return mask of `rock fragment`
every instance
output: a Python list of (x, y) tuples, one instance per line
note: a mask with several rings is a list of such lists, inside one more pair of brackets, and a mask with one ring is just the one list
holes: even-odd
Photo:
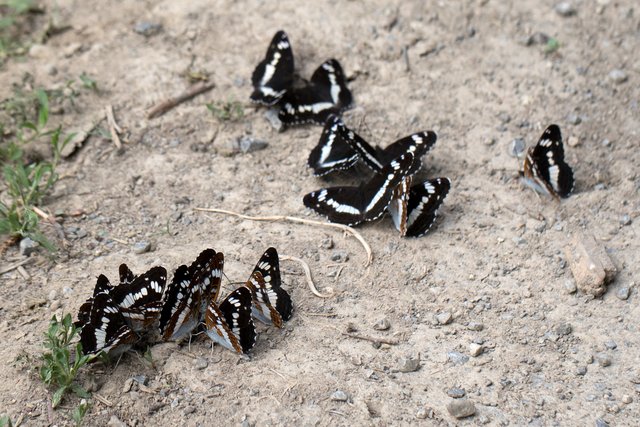
[(583, 292), (595, 296), (601, 296), (606, 290), (606, 285), (614, 278), (617, 273), (617, 269), (606, 252), (605, 248), (589, 234), (575, 236), (570, 244), (564, 249), (567, 260), (569, 264), (577, 286)]
[(455, 399), (450, 402), (447, 406), (448, 412), (454, 417), (458, 419), (466, 418), (475, 414), (476, 410), (475, 406), (472, 402), (467, 399)]

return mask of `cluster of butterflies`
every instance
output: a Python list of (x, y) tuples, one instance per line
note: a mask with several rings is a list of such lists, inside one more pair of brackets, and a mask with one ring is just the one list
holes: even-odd
[(294, 76), (294, 59), (290, 41), (285, 31), (278, 31), (274, 36), (269, 46), (265, 57), (257, 66), (252, 75), (253, 92), (250, 97), (253, 102), (266, 106), (278, 108), (278, 118), (284, 126), (309, 123), (313, 123), (322, 125), (331, 114), (338, 114), (351, 107), (353, 99), (351, 93), (347, 87), (345, 77), (340, 63), (334, 59), (330, 59), (322, 63), (314, 72), (310, 81), (295, 81)]
[(278, 253), (272, 246), (263, 254), (246, 283), (231, 292), (220, 303), (219, 299), (224, 263), (224, 254), (211, 249), (205, 249), (190, 266), (182, 265), (175, 270), (172, 281), (167, 285), (167, 270), (163, 267), (157, 266), (136, 277), (125, 263), (119, 267), (120, 283), (114, 286), (104, 274), (99, 276), (92, 295), (79, 309), (76, 327), (80, 328), (80, 341), (85, 354), (97, 354), (103, 352), (112, 357), (122, 354), (137, 344), (179, 340), (201, 330), (215, 342), (239, 354), (247, 354), (256, 344), (256, 329), (253, 321), (254, 317), (263, 323), (281, 328), (284, 322), (290, 319), (293, 313), (293, 307), (290, 296), (281, 286)]

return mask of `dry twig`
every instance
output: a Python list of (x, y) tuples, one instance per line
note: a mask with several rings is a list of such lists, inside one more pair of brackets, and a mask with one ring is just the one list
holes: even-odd
[(373, 257), (371, 249), (369, 245), (357, 231), (350, 227), (342, 224), (328, 223), (312, 220), (282, 215), (268, 216), (251, 216), (231, 211), (221, 209), (209, 208), (194, 208), (194, 210), (199, 211), (225, 214), (228, 215), (232, 215), (243, 219), (255, 221), (284, 221), (333, 228), (336, 228), (348, 233), (355, 237), (363, 246), (367, 254), (367, 259), (365, 263), (365, 268), (371, 264)]
[(0, 274), (3, 274), (18, 268), (32, 261), (34, 259), (30, 258), (28, 258), (21, 261), (0, 268)]
[(308, 285), (312, 293), (317, 296), (321, 298), (331, 298), (334, 294), (332, 288), (327, 288), (329, 292), (328, 294), (323, 294), (318, 291), (313, 281), (310, 268), (307, 263), (303, 260), (299, 258), (291, 256), (285, 255), (281, 255), (279, 259), (285, 260), (289, 260), (294, 261), (300, 263), (305, 273)]
[(213, 88), (216, 84), (209, 82), (199, 82), (189, 87), (185, 92), (175, 97), (164, 101), (154, 106), (148, 114), (148, 119), (152, 119), (161, 116), (173, 108), (182, 103), (193, 98), (198, 95), (203, 93)]
[(118, 150), (122, 150), (122, 145), (120, 140), (119, 135), (122, 131), (120, 127), (116, 123), (114, 115), (112, 106), (108, 104), (105, 108), (106, 118), (112, 140)]
[(375, 343), (385, 344), (392, 345), (398, 345), (400, 341), (390, 339), (373, 337), (356, 334), (352, 333), (342, 332), (343, 335), (356, 339), (368, 341)]

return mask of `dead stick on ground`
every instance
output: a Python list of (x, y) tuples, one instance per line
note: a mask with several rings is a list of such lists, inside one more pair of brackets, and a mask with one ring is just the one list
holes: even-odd
[(343, 332), (342, 334), (349, 337), (356, 339), (368, 341), (376, 343), (379, 343), (391, 345), (398, 345), (399, 341), (395, 340), (365, 336), (357, 334)]
[(199, 211), (218, 213), (236, 216), (243, 219), (257, 221), (286, 221), (296, 223), (306, 224), (339, 229), (349, 233), (355, 237), (363, 246), (367, 254), (367, 259), (365, 263), (365, 268), (371, 264), (373, 257), (371, 249), (369, 245), (357, 231), (350, 227), (342, 224), (328, 223), (294, 217), (278, 215), (276, 216), (251, 216), (231, 211), (221, 209), (209, 208), (194, 208), (194, 210)]
[(209, 82), (200, 82), (191, 86), (184, 92), (176, 97), (168, 99), (153, 107), (148, 114), (148, 119), (152, 119), (160, 116), (167, 112), (178, 105), (192, 98), (213, 88), (216, 84)]
[(299, 258), (285, 255), (281, 255), (279, 259), (285, 260), (289, 260), (294, 261), (300, 263), (302, 267), (305, 272), (305, 277), (306, 275), (308, 285), (312, 293), (317, 296), (321, 298), (331, 298), (334, 294), (332, 288), (327, 288), (329, 292), (328, 294), (323, 294), (318, 291), (314, 283), (312, 278), (311, 271), (307, 263), (303, 260)]
[(26, 259), (18, 262), (1, 268), (0, 270), (0, 274), (3, 274), (18, 268), (32, 261), (34, 259), (30, 258)]
[(122, 146), (120, 139), (118, 134), (122, 132), (121, 128), (117, 124), (114, 116), (113, 109), (111, 105), (107, 105), (105, 108), (106, 117), (110, 132), (112, 140), (118, 150), (121, 150)]

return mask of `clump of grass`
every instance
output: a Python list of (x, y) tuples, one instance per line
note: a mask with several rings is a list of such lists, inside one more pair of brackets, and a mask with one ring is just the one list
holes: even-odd
[(0, 0), (0, 64), (8, 56), (24, 53), (29, 42), (28, 37), (33, 32), (29, 30), (28, 15), (32, 12), (39, 11), (35, 0)]
[(206, 106), (208, 110), (212, 112), (215, 117), (220, 121), (237, 121), (241, 120), (244, 116), (244, 109), (242, 103), (236, 101), (232, 101), (222, 102), (218, 101), (213, 103), (207, 103)]
[(71, 415), (72, 420), (75, 422), (76, 426), (81, 426), (84, 418), (88, 410), (90, 409), (91, 405), (86, 399), (82, 399), (79, 404), (74, 410)]
[(547, 42), (544, 48), (544, 52), (547, 54), (551, 54), (557, 51), (560, 47), (560, 43), (556, 38), (552, 37), (550, 37)]
[(13, 424), (9, 416), (5, 415), (1, 416), (0, 417), (0, 427), (12, 427), (13, 425)]
[[(58, 179), (56, 168), (61, 159), (61, 152), (73, 137), (73, 134), (63, 137), (61, 127), (50, 130), (46, 129), (49, 118), (49, 101), (45, 90), (38, 90), (34, 93), (39, 104), (36, 122), (27, 121), (23, 122), (20, 129), (15, 136), (0, 152), (0, 160), (3, 164), (2, 169), (4, 185), (9, 200), (0, 200), (0, 235), (7, 235), (13, 242), (22, 237), (29, 237), (51, 251), (55, 250), (52, 244), (44, 237), (39, 227), (39, 219), (34, 209), (41, 203)], [(50, 159), (26, 163), (23, 146), (43, 139), (47, 141), (53, 151)]]
[[(58, 406), (67, 392), (72, 392), (85, 400), (90, 397), (89, 393), (75, 381), (79, 371), (83, 366), (92, 360), (96, 356), (83, 354), (81, 343), (76, 343), (75, 348), (75, 357), (72, 356), (73, 340), (77, 334), (77, 331), (70, 314), (66, 314), (61, 321), (55, 316), (51, 319), (48, 330), (45, 336), (44, 346), (49, 350), (42, 355), (42, 363), (39, 370), (41, 380), (48, 386), (57, 387), (52, 397), (52, 404), (54, 408)], [(88, 408), (78, 409), (77, 417), (81, 421)], [(77, 414), (73, 414), (74, 420)]]

